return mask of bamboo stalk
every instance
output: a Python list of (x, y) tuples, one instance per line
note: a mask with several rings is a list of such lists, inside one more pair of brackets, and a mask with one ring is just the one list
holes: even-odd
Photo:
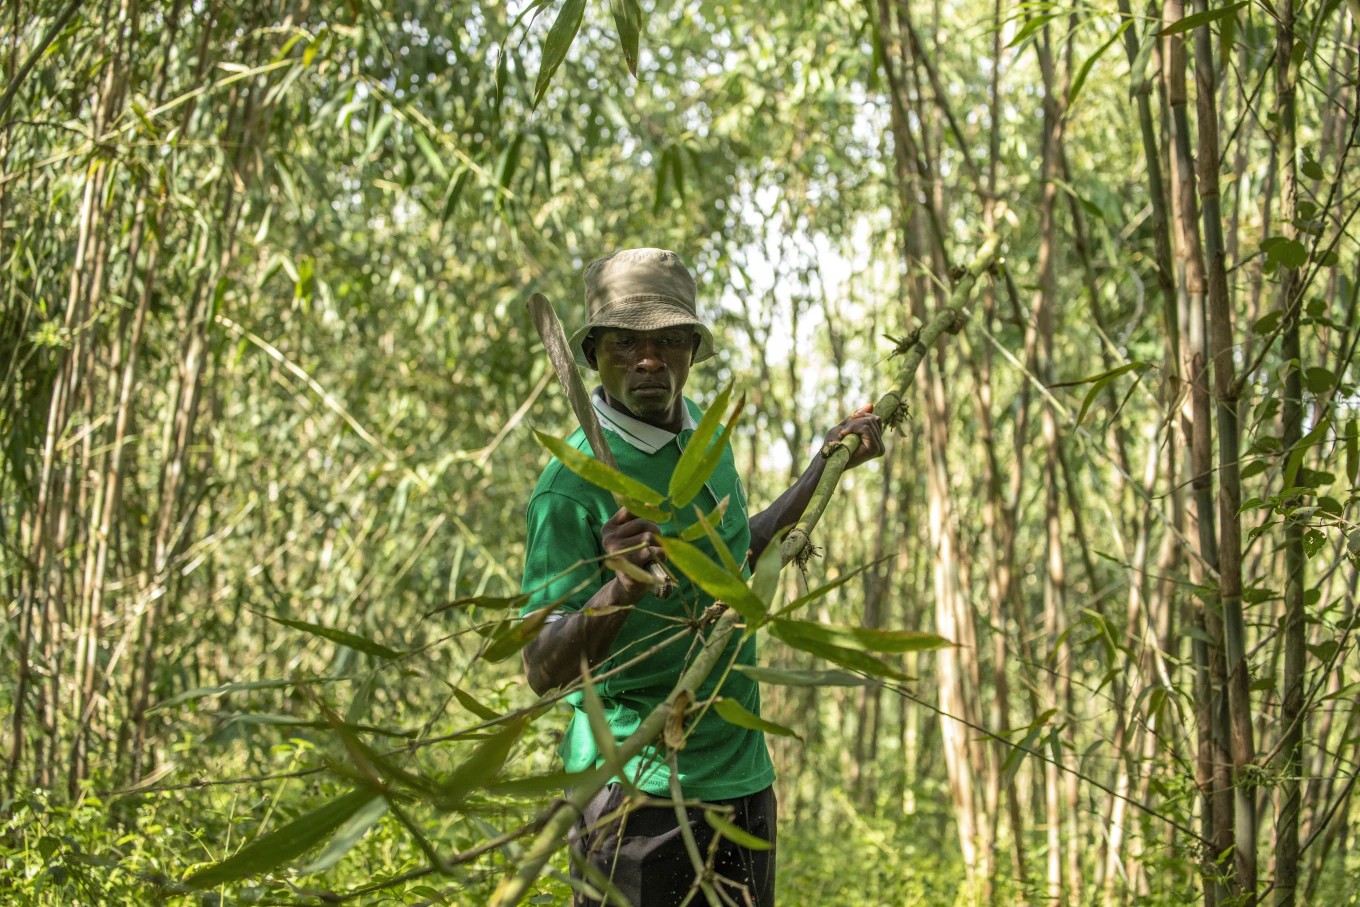
[[(1299, 881), (1301, 790), (1299, 775), (1303, 764), (1306, 609), (1304, 603), (1304, 579), (1303, 528), (1298, 521), (1287, 515), (1284, 521), (1284, 557), (1285, 563), (1283, 700), (1280, 717), (1284, 732), (1280, 745), (1285, 755), (1276, 824), (1275, 904), (1284, 907), (1294, 906)], [(1293, 223), (1297, 211), (1296, 134), (1296, 97), (1297, 64), (1293, 60), (1295, 12), (1292, 0), (1281, 0), (1276, 21), (1276, 63), (1278, 172), (1280, 189), (1280, 235), (1293, 239), (1296, 233)], [(1303, 414), (1299, 307), (1296, 295), (1297, 273), (1291, 268), (1279, 268), (1278, 304), (1283, 313), (1281, 356), (1287, 364), (1282, 402), (1282, 447), (1286, 457), (1292, 454), (1302, 435)]]

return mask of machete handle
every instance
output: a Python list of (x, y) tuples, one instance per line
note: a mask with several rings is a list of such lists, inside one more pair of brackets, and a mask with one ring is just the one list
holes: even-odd
[(671, 578), (657, 562), (653, 561), (646, 566), (654, 579), (652, 594), (661, 599), (669, 598), (674, 588)]

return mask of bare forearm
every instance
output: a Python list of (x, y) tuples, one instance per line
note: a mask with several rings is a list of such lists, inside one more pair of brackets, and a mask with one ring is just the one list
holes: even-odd
[[(582, 658), (592, 667), (606, 659), (610, 649), (629, 612), (626, 607), (635, 604), (638, 596), (617, 579), (613, 579), (600, 588), (581, 611), (569, 613), (559, 619), (548, 622), (524, 650), (523, 659), (530, 687), (538, 694), (572, 683), (580, 677)], [(602, 610), (606, 613), (594, 614), (592, 610)]]
[(802, 516), (824, 471), (826, 461), (822, 456), (816, 455), (800, 477), (766, 509), (750, 518), (751, 544), (751, 561), (753, 565), (760, 555), (777, 536), (795, 524)]

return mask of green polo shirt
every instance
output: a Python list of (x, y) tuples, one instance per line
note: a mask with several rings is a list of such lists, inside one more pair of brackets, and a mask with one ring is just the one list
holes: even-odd
[[(542, 473), (527, 506), (527, 542), (522, 590), (530, 596), (522, 615), (563, 598), (562, 612), (579, 610), (614, 573), (600, 566), (602, 526), (618, 509), (610, 493), (577, 477), (554, 457)], [(709, 707), (699, 718), (686, 720), (686, 744), (677, 754), (681, 786), (686, 796), (709, 801), (743, 796), (763, 790), (773, 782), (774, 773), (762, 732), (733, 726)], [(614, 740), (622, 742), (669, 693), (700, 648), (691, 630), (645, 659), (596, 684)], [(688, 426), (676, 435), (642, 423), (607, 406), (597, 390), (594, 403), (621, 471), (663, 493), (701, 411), (687, 399)], [(607, 660), (595, 669), (597, 676), (655, 647), (684, 628), (686, 619), (699, 616), (714, 600), (681, 574), (669, 599), (645, 595), (623, 623)], [(717, 532), (738, 564), (744, 560), (750, 541), (747, 503), (729, 446), (703, 491), (685, 511), (660, 527), (665, 536), (675, 535), (696, 522), (695, 506), (709, 513), (726, 496), (730, 501)], [(744, 674), (728, 670), (729, 664), (755, 665), (756, 639), (734, 637), (716, 668), (696, 694), (701, 703), (717, 694), (736, 701), (753, 714), (760, 714), (759, 686)], [(567, 697), (575, 710), (560, 747), (566, 771), (594, 769), (603, 762), (584, 710), (582, 693)], [(665, 744), (657, 739), (625, 766), (625, 772), (644, 793), (669, 796), (670, 773)], [(589, 455), (592, 450), (579, 428), (567, 441)], [(714, 558), (712, 546), (704, 539), (698, 546)]]

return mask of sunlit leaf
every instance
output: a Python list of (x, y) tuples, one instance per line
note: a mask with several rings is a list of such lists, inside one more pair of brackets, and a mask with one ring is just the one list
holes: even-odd
[(657, 507), (663, 503), (664, 495), (575, 448), (565, 441), (535, 430), (534, 435), (565, 467), (586, 481), (597, 486), (648, 506)]
[(732, 419), (726, 430), (720, 435), (721, 422), (734, 386), (730, 382), (718, 395), (706, 411), (688, 442), (671, 476), (668, 495), (676, 508), (687, 506), (699, 492), (717, 467), (744, 404), (744, 393), (735, 407)]
[[(720, 524), (730, 501), (730, 495), (724, 497), (713, 510), (706, 515), (696, 509), (697, 515), (697, 522), (687, 528), (678, 535), (683, 541), (693, 542), (705, 537), (715, 526)], [(721, 552), (726, 546), (718, 545)], [(735, 565), (732, 568), (735, 573), (738, 569)]]
[(714, 598), (722, 601), (742, 615), (750, 626), (757, 626), (766, 613), (765, 605), (751, 590), (741, 576), (732, 573), (710, 559), (695, 547), (678, 539), (662, 538), (660, 542), (670, 562)]

